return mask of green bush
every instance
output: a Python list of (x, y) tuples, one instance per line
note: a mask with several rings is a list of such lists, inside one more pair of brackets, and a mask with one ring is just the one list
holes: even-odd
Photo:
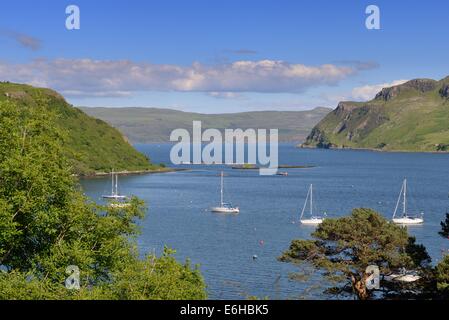
[[(206, 297), (204, 282), (198, 270), (187, 264), (181, 265), (172, 257), (173, 251), (166, 249), (162, 257), (150, 255), (140, 260), (135, 239), (139, 232), (136, 221), (144, 217), (145, 207), (141, 200), (132, 198), (128, 207), (117, 209), (92, 203), (83, 195), (76, 180), (72, 175), (71, 167), (63, 146), (68, 134), (53, 125), (55, 115), (48, 111), (44, 102), (28, 107), (23, 105), (19, 107), (11, 102), (0, 101), (0, 267), (0, 299), (202, 299)], [(76, 265), (80, 271), (80, 290), (65, 289), (66, 269), (69, 265)]]

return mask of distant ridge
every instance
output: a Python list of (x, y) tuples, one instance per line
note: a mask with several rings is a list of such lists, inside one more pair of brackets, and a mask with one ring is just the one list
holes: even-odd
[(191, 129), (193, 120), (197, 120), (202, 121), (203, 129), (212, 128), (223, 129), (227, 128), (231, 129), (236, 128), (246, 129), (251, 128), (279, 129), (279, 138), (281, 142), (300, 142), (304, 140), (311, 129), (317, 123), (327, 114), (332, 110), (328, 108), (319, 107), (312, 110), (302, 111), (262, 111), (224, 114), (204, 114), (178, 111), (170, 109), (148, 108), (93, 108), (83, 107), (82, 110), (88, 114), (96, 118), (102, 119), (118, 129), (126, 135), (132, 143), (168, 142), (171, 131), (178, 128)]
[(340, 102), (335, 110), (331, 112), (313, 128), (302, 146), (307, 147), (332, 148), (363, 148), (390, 151), (449, 151), (449, 76), (439, 81), (428, 79), (414, 79), (403, 84), (383, 89), (371, 100), (367, 102)]

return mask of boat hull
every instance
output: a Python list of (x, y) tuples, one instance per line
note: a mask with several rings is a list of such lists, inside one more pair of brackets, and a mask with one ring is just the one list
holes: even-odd
[(238, 214), (239, 212), (239, 208), (231, 208), (219, 207), (215, 207), (210, 210), (213, 212), (219, 213), (232, 214)]
[(425, 221), (424, 220), (423, 218), (415, 218), (406, 217), (402, 218), (395, 218), (394, 217), (393, 222), (397, 224), (408, 225), (414, 225), (421, 224)]
[(301, 224), (308, 225), (317, 225), (321, 224), (324, 220), (324, 218), (312, 218), (310, 219), (301, 219), (300, 222)]
[(102, 197), (105, 199), (111, 199), (118, 200), (122, 200), (127, 198), (126, 196), (114, 195), (103, 195)]

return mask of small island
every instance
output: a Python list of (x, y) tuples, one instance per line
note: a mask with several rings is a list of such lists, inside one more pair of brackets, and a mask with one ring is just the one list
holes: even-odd
[[(236, 165), (232, 165), (231, 169), (242, 170), (257, 170), (263, 167), (261, 167), (254, 164), (240, 164)], [(279, 164), (278, 169), (302, 169), (313, 168), (316, 166), (310, 165), (280, 165)]]

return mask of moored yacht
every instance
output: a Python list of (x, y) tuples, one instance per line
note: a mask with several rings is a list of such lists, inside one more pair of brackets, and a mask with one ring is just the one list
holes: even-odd
[(105, 199), (118, 200), (123, 200), (127, 199), (127, 196), (123, 195), (120, 195), (118, 191), (118, 176), (112, 169), (111, 174), (111, 188), (112, 186), (111, 194), (109, 195), (103, 195), (101, 196)]
[[(408, 225), (413, 225), (422, 224), (424, 221), (423, 217), (424, 213), (422, 213), (418, 215), (409, 214), (407, 207), (407, 179), (404, 179), (400, 193), (397, 202), (394, 213), (393, 214), (392, 221), (397, 224)], [(403, 208), (401, 216), (397, 217), (396, 217), (400, 201), (401, 202), (402, 197), (402, 206)]]
[[(313, 185), (311, 184), (309, 188), (303, 208), (300, 217), (300, 223), (306, 225), (317, 225), (321, 224), (324, 220), (326, 215), (325, 212), (323, 216), (315, 215), (313, 213)], [(309, 217), (303, 219), (304, 215), (305, 211), (306, 211), (307, 203), (310, 198), (310, 202)]]
[(235, 207), (233, 206), (229, 203), (225, 203), (223, 199), (223, 186), (224, 182), (223, 180), (224, 174), (222, 170), (221, 175), (221, 180), (220, 199), (220, 205), (216, 207), (211, 208), (212, 213), (213, 212), (220, 213), (227, 213), (238, 214), (240, 210), (239, 211), (239, 207)]

